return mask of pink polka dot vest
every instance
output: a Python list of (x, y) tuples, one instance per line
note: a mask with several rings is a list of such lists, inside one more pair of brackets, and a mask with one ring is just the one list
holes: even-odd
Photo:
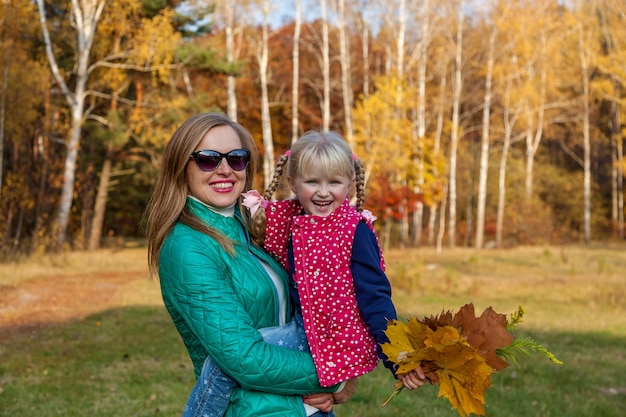
[[(371, 372), (378, 363), (376, 344), (359, 314), (350, 266), (351, 252), (357, 225), (363, 219), (373, 231), (371, 223), (346, 201), (329, 216), (299, 215), (303, 209), (297, 200), (271, 202), (266, 209), (267, 219), (265, 247), (288, 270), (287, 247), (290, 232), (293, 243), (295, 272), (294, 277), (300, 297), (305, 330), (321, 385), (328, 386)], [(384, 270), (384, 264), (381, 257), (381, 266)]]

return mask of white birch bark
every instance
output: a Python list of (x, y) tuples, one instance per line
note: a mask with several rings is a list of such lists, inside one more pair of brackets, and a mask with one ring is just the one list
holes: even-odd
[[(434, 158), (438, 158), (443, 129), (444, 109), (444, 103), (447, 80), (446, 65), (441, 65), (442, 69), (440, 76), (439, 96), (437, 106), (437, 120), (434, 140), (433, 153)], [(435, 241), (435, 228), (438, 215), (438, 202), (433, 202), (429, 208), (428, 237), (428, 244), (433, 245)], [(444, 215), (440, 220), (440, 226), (445, 229)], [(447, 187), (446, 190), (442, 195), (442, 201), (446, 197)], [(443, 173), (435, 172), (435, 176), (439, 174), (443, 175)]]
[(584, 220), (584, 242), (589, 245), (591, 238), (591, 157), (590, 134), (590, 108), (589, 104), (590, 98), (590, 86), (589, 64), (590, 58), (587, 46), (593, 34), (593, 30), (589, 29), (589, 33), (585, 33), (583, 26), (579, 23), (577, 28), (579, 53), (581, 69), (581, 74), (583, 90), (581, 99), (583, 106), (583, 112), (582, 116), (583, 126), (583, 147), (584, 151), (583, 162), (583, 200), (584, 212), (583, 216)]
[(68, 104), (70, 111), (70, 129), (69, 136), (66, 142), (67, 152), (65, 157), (62, 188), (59, 206), (55, 221), (56, 244), (63, 245), (66, 241), (66, 236), (73, 196), (77, 158), (83, 121), (83, 115), (89, 71), (89, 56), (93, 43), (97, 25), (102, 14), (106, 0), (71, 0), (71, 15), (72, 25), (76, 31), (76, 61), (73, 73), (73, 92), (68, 86), (60, 71), (54, 54), (47, 24), (44, 6), (44, 0), (36, 0), (39, 13), (39, 18), (42, 29), (47, 57), (52, 71), (53, 76)]
[(263, 136), (264, 152), (263, 164), (264, 180), (264, 188), (267, 188), (271, 182), (275, 163), (274, 160), (274, 152), (269, 103), (268, 88), (268, 70), (269, 48), (269, 26), (270, 0), (263, 0), (262, 10), (263, 12), (262, 37), (261, 49), (257, 55), (262, 94), (261, 101), (262, 132)]
[(353, 102), (351, 83), (350, 70), (351, 70), (349, 49), (346, 31), (346, 25), (345, 0), (338, 0), (339, 14), (339, 33), (341, 76), (341, 81), (345, 124), (344, 129), (345, 138), (353, 150), (355, 145), (354, 141), (352, 121), (352, 100)]
[(509, 151), (512, 141), (512, 134), (515, 123), (519, 113), (511, 108), (511, 101), (512, 81), (511, 77), (507, 78), (505, 90), (503, 96), (503, 123), (504, 129), (503, 144), (499, 167), (498, 188), (498, 196), (496, 226), (496, 247), (502, 248), (502, 238), (504, 214), (505, 210), (506, 192), (506, 170), (508, 162)]
[[(406, 0), (400, 0), (398, 10), (398, 29), (396, 41), (396, 75), (399, 81), (396, 93), (396, 107), (395, 111), (398, 115), (394, 116), (399, 119), (401, 118), (402, 99), (401, 82), (404, 78), (405, 43), (406, 35), (406, 23), (407, 17)], [(408, 240), (409, 228), (408, 210), (406, 206), (407, 202), (406, 199), (402, 199), (399, 210), (401, 214), (400, 225), (400, 245), (405, 246)], [(406, 176), (399, 177), (399, 179), (405, 187), (407, 183)], [(400, 148), (401, 139), (397, 134), (394, 139)]]
[(361, 18), (361, 37), (362, 47), (361, 49), (363, 73), (362, 88), (364, 97), (367, 99), (369, 96), (369, 86), (370, 82), (369, 75), (370, 70), (369, 67), (370, 64), (369, 59), (369, 39), (370, 35), (369, 23), (365, 19)]
[(478, 194), (476, 224), (475, 247), (479, 249), (483, 248), (484, 234), (485, 212), (487, 189), (488, 167), (489, 158), (490, 140), (490, 121), (493, 73), (495, 58), (495, 43), (497, 30), (494, 24), (491, 31), (488, 42), (488, 46), (487, 69), (485, 79), (485, 93), (483, 103), (483, 113), (481, 142), (479, 176)]
[[(227, 0), (225, 3), (225, 11), (226, 25), (225, 29), (226, 35), (226, 53), (227, 61), (230, 65), (234, 63), (236, 54), (235, 52), (234, 31), (234, 0)], [(228, 74), (227, 79), (227, 114), (233, 121), (237, 121), (237, 110), (236, 87), (236, 80), (234, 76)]]
[(329, 34), (329, 27), (327, 7), (327, 0), (320, 0), (322, 27), (322, 66), (323, 86), (322, 121), (323, 125), (322, 127), (324, 131), (328, 131), (330, 126), (330, 79)]
[(454, 85), (451, 135), (450, 144), (449, 167), (449, 212), (448, 227), (449, 247), (454, 248), (456, 244), (456, 202), (457, 198), (456, 183), (457, 152), (459, 136), (460, 105), (462, 86), (462, 73), (463, 29), (465, 16), (461, 4), (458, 12), (455, 51), (455, 80)]
[[(422, 4), (421, 29), (417, 48), (418, 54), (418, 97), (416, 113), (417, 113), (417, 131), (415, 148), (419, 150), (424, 148), (424, 143), (426, 132), (426, 72), (428, 60), (428, 47), (430, 43), (431, 36), (430, 31), (430, 0), (424, 0)], [(422, 226), (424, 210), (424, 203), (419, 199), (415, 204), (413, 215), (413, 233), (412, 246), (417, 246), (421, 244), (422, 236)], [(413, 192), (418, 196), (424, 183), (424, 172), (423, 153), (417, 152), (414, 162), (417, 166), (418, 177)]]
[(294, 34), (292, 57), (293, 66), (292, 73), (292, 126), (291, 143), (293, 144), (297, 139), (299, 135), (299, 115), (298, 111), (299, 99), (299, 61), (300, 41), (302, 17), (302, 0), (295, 0), (295, 11)]
[[(532, 197), (533, 185), (533, 175), (534, 159), (543, 135), (545, 111), (546, 89), (547, 71), (546, 66), (542, 64), (539, 69), (539, 83), (538, 90), (539, 102), (537, 106), (537, 114), (535, 119), (533, 110), (527, 102), (526, 107), (526, 117), (527, 121), (526, 138), (526, 163), (525, 194), (527, 201)], [(545, 57), (547, 38), (546, 33), (543, 32), (540, 39), (539, 51), (542, 57)]]

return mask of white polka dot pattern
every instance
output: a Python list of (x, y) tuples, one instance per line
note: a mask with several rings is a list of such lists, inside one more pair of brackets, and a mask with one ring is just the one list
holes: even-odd
[(365, 218), (346, 201), (329, 216), (297, 215), (303, 209), (295, 199), (281, 202), (273, 202), (266, 212), (267, 219), (265, 247), (287, 268), (287, 244), (290, 231), (292, 236), (294, 253), (295, 278), (300, 296), (305, 329), (321, 385), (328, 386), (369, 372), (375, 368), (378, 362), (375, 342), (359, 314), (350, 267), (350, 261), (355, 231), (358, 223)]

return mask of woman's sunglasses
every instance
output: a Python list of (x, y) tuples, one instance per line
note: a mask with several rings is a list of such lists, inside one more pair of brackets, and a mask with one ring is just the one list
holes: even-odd
[(231, 168), (236, 171), (242, 171), (246, 169), (250, 161), (250, 151), (243, 149), (230, 150), (228, 153), (222, 153), (212, 150), (202, 150), (196, 151), (191, 154), (190, 159), (194, 159), (199, 169), (206, 172), (210, 172), (216, 170), (224, 157)]

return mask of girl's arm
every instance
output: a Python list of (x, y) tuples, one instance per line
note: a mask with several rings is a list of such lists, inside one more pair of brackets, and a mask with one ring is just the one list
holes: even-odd
[[(378, 345), (384, 343), (389, 341), (384, 332), (387, 327), (387, 321), (398, 317), (391, 296), (391, 286), (387, 277), (380, 265), (380, 250), (376, 237), (367, 224), (361, 222), (357, 227), (352, 251), (351, 266), (359, 310), (362, 317)], [(378, 352), (386, 367), (392, 370), (392, 365), (386, 361), (386, 357), (378, 346)]]

